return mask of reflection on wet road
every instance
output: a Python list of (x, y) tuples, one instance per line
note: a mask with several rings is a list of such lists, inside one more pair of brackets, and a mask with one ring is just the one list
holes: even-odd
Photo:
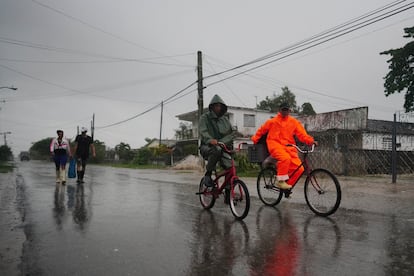
[(236, 221), (221, 197), (210, 211), (203, 210), (196, 195), (200, 176), (195, 172), (119, 169), (89, 165), (85, 184), (79, 186), (70, 179), (66, 186), (54, 185), (53, 167), (50, 163), (31, 162), (20, 165), (19, 173), (24, 180), (26, 208), (25, 231), (27, 238), (24, 247), (22, 275), (345, 275), (412, 275), (414, 271), (414, 250), (413, 239), (414, 227), (412, 199), (405, 199), (399, 203), (410, 207), (403, 212), (385, 214), (355, 209), (341, 209), (331, 218), (316, 217), (303, 202), (285, 200), (276, 207), (265, 207), (256, 197), (252, 197), (252, 204), (249, 214), (244, 221)]

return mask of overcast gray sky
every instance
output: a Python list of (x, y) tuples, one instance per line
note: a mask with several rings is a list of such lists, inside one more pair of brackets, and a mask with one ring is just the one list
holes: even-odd
[[(403, 28), (414, 26), (414, 8), (392, 15), (392, 11), (405, 5), (412, 6), (414, 1), (368, 0), (340, 0), (287, 1), (269, 0), (255, 1), (233, 0), (147, 0), (70, 0), (0, 0), (0, 86), (16, 86), (18, 90), (1, 89), (0, 132), (12, 132), (6, 138), (14, 153), (29, 149), (33, 142), (55, 135), (56, 129), (63, 129), (67, 138), (74, 139), (77, 126), (89, 126), (94, 113), (96, 125), (95, 138), (112, 147), (122, 142), (130, 144), (133, 148), (144, 146), (146, 137), (159, 138), (161, 109), (158, 105), (164, 100), (162, 138), (174, 139), (174, 131), (179, 125), (176, 115), (197, 109), (196, 74), (197, 51), (202, 51), (204, 76), (210, 76), (269, 55), (268, 59), (205, 80), (204, 101), (206, 107), (214, 94), (219, 94), (229, 106), (253, 107), (267, 96), (281, 93), (281, 87), (288, 86), (295, 95), (298, 105), (309, 101), (318, 113), (364, 106), (369, 106), (369, 118), (392, 120), (395, 113), (403, 110), (404, 94), (384, 97), (383, 78), (388, 72), (387, 56), (379, 55), (381, 51), (404, 46), (408, 41), (404, 36)], [(357, 18), (361, 28), (355, 30), (349, 24), (348, 35), (339, 29), (337, 38), (329, 37), (281, 54), (278, 51)], [(390, 4), (395, 5), (380, 13), (368, 14)], [(362, 18), (373, 24), (362, 27)], [(386, 19), (373, 23), (375, 15)], [(116, 123), (137, 116), (123, 123)]]

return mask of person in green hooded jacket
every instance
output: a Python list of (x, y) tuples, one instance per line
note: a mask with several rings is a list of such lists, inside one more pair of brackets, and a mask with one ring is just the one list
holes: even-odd
[(228, 148), (232, 149), (235, 136), (233, 129), (229, 120), (225, 115), (227, 111), (227, 106), (219, 95), (214, 95), (209, 105), (209, 110), (200, 117), (199, 124), (199, 134), (201, 142), (200, 147), (200, 154), (207, 160), (206, 171), (204, 179), (204, 184), (209, 187), (213, 186), (213, 182), (211, 178), (212, 173), (215, 169), (218, 162), (219, 162), (223, 169), (227, 169), (231, 167), (231, 157), (227, 154), (223, 154), (220, 146), (218, 146), (218, 142), (224, 143)]

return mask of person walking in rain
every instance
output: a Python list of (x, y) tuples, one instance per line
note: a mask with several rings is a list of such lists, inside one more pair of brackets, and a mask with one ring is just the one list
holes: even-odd
[(68, 159), (68, 157), (72, 159), (72, 155), (69, 141), (63, 137), (64, 133), (63, 130), (58, 129), (57, 132), (58, 137), (52, 139), (50, 145), (50, 152), (53, 159), (55, 163), (56, 177), (56, 183), (66, 184), (66, 166)]
[(95, 147), (94, 146), (92, 137), (88, 136), (87, 133), (87, 128), (82, 126), (81, 130), (81, 134), (77, 135), (75, 141), (75, 151), (77, 163), (77, 184), (84, 183), (84, 177), (87, 161), (89, 157), (90, 153), (90, 149), (92, 152), (92, 157), (96, 157)]

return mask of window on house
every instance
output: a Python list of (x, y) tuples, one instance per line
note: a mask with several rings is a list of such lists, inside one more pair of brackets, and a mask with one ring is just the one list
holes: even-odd
[(382, 146), (384, 150), (392, 150), (392, 138), (388, 137), (384, 137), (382, 141)]
[(255, 115), (247, 114), (242, 115), (244, 116), (244, 127), (255, 127)]

